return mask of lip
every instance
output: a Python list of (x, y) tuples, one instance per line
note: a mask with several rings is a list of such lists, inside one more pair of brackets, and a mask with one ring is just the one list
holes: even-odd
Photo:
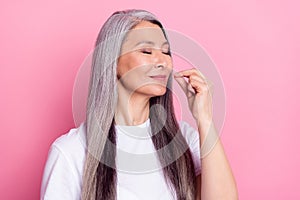
[(162, 81), (166, 80), (167, 76), (165, 75), (157, 75), (153, 76), (148, 76), (153, 79)]

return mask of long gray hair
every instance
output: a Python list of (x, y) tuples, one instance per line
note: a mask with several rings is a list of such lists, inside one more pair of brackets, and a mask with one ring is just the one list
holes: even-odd
[[(157, 25), (161, 28), (167, 40), (168, 40), (166, 33), (162, 25), (152, 13), (144, 10), (128, 9), (130, 10), (118, 11), (113, 13), (104, 24), (99, 33), (97, 38), (93, 55), (86, 115), (87, 153), (84, 168), (81, 198), (85, 200), (97, 199), (98, 200), (115, 200), (117, 196), (117, 178), (115, 158), (116, 158), (116, 135), (114, 115), (118, 98), (117, 87), (117, 76), (116, 74), (117, 62), (126, 33), (141, 21), (148, 21)], [(181, 133), (174, 112), (172, 93), (170, 89), (172, 85), (172, 76), (169, 77), (166, 93), (163, 95), (150, 98), (150, 122), (152, 132), (158, 133), (151, 137), (153, 143), (157, 151), (159, 150), (158, 158), (163, 168), (164, 179), (172, 191), (174, 191), (178, 200), (194, 200), (196, 195), (196, 180), (191, 153), (184, 138)], [(162, 106), (166, 112), (166, 116), (163, 115), (159, 106)], [(170, 165), (169, 160), (174, 160)], [(164, 148), (167, 144), (169, 148)], [(163, 120), (166, 123), (162, 124)]]

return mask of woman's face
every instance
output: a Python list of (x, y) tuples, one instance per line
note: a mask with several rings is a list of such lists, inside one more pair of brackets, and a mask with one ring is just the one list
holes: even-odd
[(128, 91), (148, 96), (148, 97), (159, 96), (163, 95), (166, 91), (166, 86), (173, 67), (168, 43), (160, 27), (157, 25), (147, 21), (142, 21), (131, 30), (129, 31), (125, 40), (123, 43), (121, 51), (121, 55), (118, 60), (117, 72), (118, 80), (118, 87), (121, 87)]

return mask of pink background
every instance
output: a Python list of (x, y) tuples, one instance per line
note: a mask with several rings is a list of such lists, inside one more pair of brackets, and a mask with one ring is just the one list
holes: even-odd
[(221, 1), (214, 0), (201, 2), (191, 1), (143, 1), (112, 1), (105, 3), (98, 1), (65, 1), (27, 1), (21, 2), (1, 1), (0, 6), (0, 46), (0, 89), (1, 93), (0, 104), (1, 115), (0, 156), (0, 199), (38, 199), (42, 174), (49, 147), (53, 140), (74, 126), (72, 114), (72, 90), (76, 74), (81, 64), (92, 48), (100, 27), (113, 11), (129, 8), (143, 8), (155, 13), (167, 28), (179, 31), (193, 38), (205, 48), (216, 64), (224, 81), (226, 92), (226, 119), (222, 134), (222, 140), (238, 184), (240, 199), (300, 199), (299, 180), (300, 159), (299, 114), (300, 86), (296, 81), (300, 73), (299, 54), (300, 50), (299, 5), (296, 1), (241, 1), (237, 0)]

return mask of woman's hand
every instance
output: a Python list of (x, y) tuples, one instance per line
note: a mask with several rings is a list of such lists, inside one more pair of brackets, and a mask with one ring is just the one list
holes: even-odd
[[(174, 73), (174, 78), (182, 88), (187, 97), (189, 108), (192, 114), (198, 125), (202, 129), (206, 130), (210, 127), (212, 120), (212, 114), (213, 116), (212, 109), (212, 84), (208, 83), (207, 79), (203, 76), (201, 72), (195, 68), (191, 68), (193, 69), (184, 70)], [(184, 77), (188, 78), (188, 82), (186, 81)]]

